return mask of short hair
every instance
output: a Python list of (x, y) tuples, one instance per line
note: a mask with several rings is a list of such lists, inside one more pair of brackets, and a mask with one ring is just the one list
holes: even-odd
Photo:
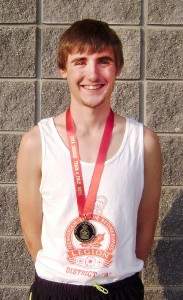
[(115, 63), (117, 69), (121, 69), (124, 63), (122, 45), (121, 41), (115, 31), (109, 27), (109, 26), (106, 22), (90, 19), (83, 19), (72, 24), (61, 36), (59, 43), (57, 57), (57, 64), (59, 69), (65, 70), (67, 62), (68, 54), (90, 52), (88, 53), (102, 52), (107, 48), (112, 47), (113, 51), (114, 51)]

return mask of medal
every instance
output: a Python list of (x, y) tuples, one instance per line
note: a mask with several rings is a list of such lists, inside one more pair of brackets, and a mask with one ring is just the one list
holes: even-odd
[(70, 154), (72, 166), (74, 181), (79, 214), (80, 217), (84, 219), (84, 221), (77, 224), (74, 231), (74, 234), (77, 240), (81, 242), (89, 242), (93, 240), (96, 234), (96, 231), (93, 225), (88, 220), (92, 219), (93, 211), (100, 181), (104, 167), (104, 165), (111, 139), (114, 122), (114, 114), (111, 109), (107, 118), (104, 131), (99, 149), (97, 158), (88, 193), (87, 197), (85, 197), (84, 186), (81, 165), (80, 161), (79, 150), (75, 129), (75, 125), (71, 115), (70, 109), (68, 109), (66, 113), (66, 127)]
[(94, 227), (91, 223), (87, 221), (84, 221), (78, 224), (77, 225), (74, 230), (74, 234), (77, 240), (81, 242), (91, 242), (94, 238), (96, 234), (95, 228)]

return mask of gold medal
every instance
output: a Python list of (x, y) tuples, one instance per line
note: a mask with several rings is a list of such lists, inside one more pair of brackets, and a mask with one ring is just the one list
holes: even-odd
[(75, 227), (74, 234), (77, 240), (81, 242), (90, 242), (95, 238), (96, 232), (94, 227), (91, 223), (87, 221), (82, 221), (84, 222), (81, 222)]

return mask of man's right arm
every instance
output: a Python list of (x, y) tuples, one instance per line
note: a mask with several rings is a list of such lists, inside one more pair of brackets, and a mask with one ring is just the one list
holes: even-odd
[(37, 126), (29, 132), (24, 135), (21, 142), (18, 155), (17, 164), (17, 175), (18, 197), (19, 211), (21, 224), (25, 242), (29, 252), (33, 260), (35, 262), (37, 253), (42, 247), (41, 242), (42, 220), (42, 198), (39, 190), (41, 179), (41, 142), (39, 130)]

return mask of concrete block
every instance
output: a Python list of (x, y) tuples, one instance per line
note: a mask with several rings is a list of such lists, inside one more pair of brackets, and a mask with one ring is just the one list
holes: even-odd
[(183, 151), (182, 153), (183, 145), (183, 140), (182, 136), (161, 136), (160, 138), (160, 142), (162, 151), (163, 163), (163, 185), (183, 185), (183, 171), (182, 173), (183, 167)]
[(22, 233), (21, 231), (19, 218), (18, 205), (17, 195), (16, 186), (0, 186), (0, 201), (1, 205), (0, 210), (0, 234), (3, 235), (19, 235)]
[(124, 58), (124, 66), (122, 70), (121, 78), (126, 79), (139, 79), (140, 77), (140, 40), (141, 42), (140, 34), (140, 30), (138, 29), (124, 29), (117, 27), (111, 26), (117, 33), (121, 40), (122, 41)]
[(156, 231), (155, 236), (172, 237), (177, 236), (175, 237), (181, 236), (179, 237), (183, 236), (183, 224), (182, 220), (183, 212), (183, 190), (179, 188), (163, 187), (162, 190), (160, 202), (159, 217)]
[(10, 26), (12, 27), (2, 27), (0, 30), (0, 37), (1, 41), (0, 45), (1, 61), (0, 77), (35, 77), (35, 28), (31, 26), (32, 27), (16, 27)]
[(62, 80), (58, 80), (60, 81), (44, 81), (42, 87), (42, 93), (41, 114), (41, 118), (44, 118), (54, 116), (66, 110), (70, 103), (70, 97), (69, 90), (67, 84), (67, 82)]
[(69, 27), (67, 26), (61, 26), (63, 27), (49, 28), (44, 28), (43, 30), (43, 34), (42, 53), (42, 77), (45, 78), (60, 78), (60, 74), (58, 69), (56, 59), (57, 61), (57, 53), (58, 45), (60, 38), (60, 37), (64, 31)]
[(154, 287), (150, 288), (146, 288), (145, 291), (145, 295), (144, 300), (179, 300), (183, 299), (183, 290), (180, 288), (176, 287), (164, 288), (159, 288)]
[(28, 2), (25, 0), (5, 0), (7, 1), (2, 1), (0, 15), (0, 23), (35, 23), (36, 21), (36, 0), (29, 0)]
[(16, 179), (16, 162), (17, 154), (21, 137), (21, 135), (7, 134), (0, 134), (0, 171), (1, 169), (0, 176), (0, 182), (3, 183), (15, 183)]
[(165, 24), (169, 25), (173, 24), (177, 25), (179, 24), (183, 24), (183, 8), (182, 1), (178, 0), (165, 0), (167, 1), (161, 0), (150, 0), (152, 1), (148, 1), (148, 24)]
[[(122, 41), (123, 45), (124, 56), (125, 64), (123, 69), (121, 78), (126, 79), (140, 79), (140, 33), (139, 29), (122, 29), (118, 27), (111, 26), (117, 33)], [(69, 27), (67, 26), (63, 26), (58, 28), (47, 28), (43, 29), (43, 33), (42, 56), (42, 74), (43, 78), (60, 78), (60, 74), (57, 68), (56, 61), (58, 45), (61, 34)]]
[(177, 29), (149, 29), (148, 33), (147, 48), (147, 79), (182, 79), (183, 77), (183, 30)]
[(147, 126), (151, 128), (157, 132), (172, 132), (183, 133), (183, 115), (182, 104), (183, 86), (183, 82), (149, 82), (147, 86), (146, 105), (146, 122)]
[[(42, 105), (41, 118), (43, 118), (56, 115), (62, 112), (69, 106), (70, 102), (70, 94), (67, 85), (66, 81), (61, 80), (59, 81), (44, 81), (42, 88)], [(138, 119), (139, 115), (139, 83), (135, 82), (123, 82), (117, 81), (113, 92), (111, 101), (111, 105), (115, 112), (126, 115), (133, 118)]]
[(26, 81), (12, 81), (9, 80), (5, 81), (0, 81), (0, 87), (1, 109), (1, 113), (2, 115), (0, 119), (0, 129), (5, 130), (24, 130), (26, 131), (34, 125), (35, 115), (35, 83)]
[(0, 280), (1, 284), (8, 285), (22, 284), (29, 285), (33, 282), (34, 278), (34, 265), (30, 258), (30, 257), (25, 247), (23, 239), (19, 237), (15, 238), (7, 237), (2, 237), (0, 240), (1, 247), (0, 248), (1, 258), (3, 258), (1, 264)]
[(0, 287), (0, 299), (3, 300), (27, 300), (28, 298), (28, 296), (29, 288), (23, 287), (13, 287), (9, 286), (11, 287)]
[(133, 118), (137, 120), (139, 119), (139, 94), (140, 84), (137, 82), (127, 82), (117, 81), (113, 92), (111, 102), (111, 106), (114, 110), (118, 114)]
[(89, 2), (85, 0), (76, 0), (72, 1), (68, 0), (60, 1), (62, 0), (54, 0), (50, 2), (49, 0), (44, 0), (43, 18), (43, 23), (72, 23), (78, 20), (86, 18), (92, 18), (102, 20), (110, 23), (121, 24), (139, 24), (141, 15), (141, 0), (127, 0), (129, 1), (121, 0), (112, 1), (110, 0), (106, 0), (105, 3), (101, 0)]
[(181, 286), (183, 283), (183, 278), (182, 274), (183, 268), (182, 251), (183, 243), (183, 239), (170, 239), (162, 239), (155, 241), (151, 254), (146, 264), (144, 272), (144, 282), (146, 286), (159, 286), (157, 285), (166, 286)]

